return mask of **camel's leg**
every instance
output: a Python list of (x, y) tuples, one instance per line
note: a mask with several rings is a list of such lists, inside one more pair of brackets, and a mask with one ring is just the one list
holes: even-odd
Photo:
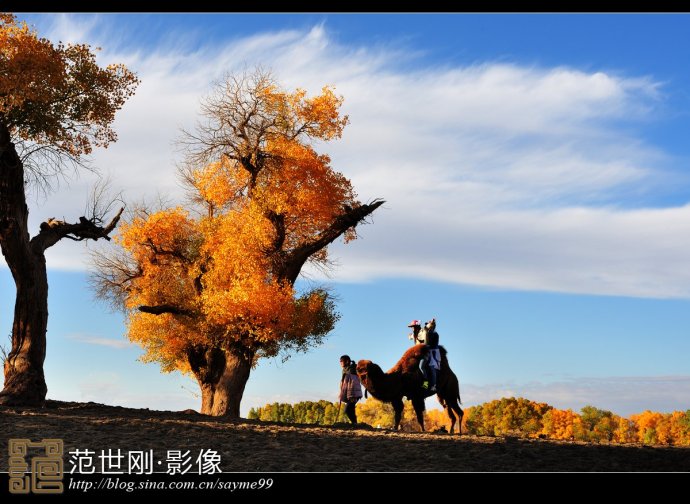
[(450, 430), (447, 432), (453, 433), (453, 427), (455, 424), (455, 416), (453, 413), (453, 411), (448, 403), (440, 394), (436, 394), (436, 398), (437, 398), (440, 405), (441, 405), (441, 409), (445, 410), (446, 414), (450, 422)]
[(462, 422), (464, 414), (464, 412), (461, 408), (458, 403), (454, 401), (451, 406), (455, 413), (457, 417), (458, 421), (458, 434), (462, 436)]
[(423, 433), (425, 431), (424, 422), (424, 418), (423, 414), (425, 408), (424, 399), (419, 397), (412, 399), (412, 403), (416, 414), (417, 419)]
[(450, 421), (450, 426), (449, 433), (453, 435), (454, 426), (456, 422), (455, 414), (453, 412), (452, 406), (448, 403), (446, 403), (446, 412), (448, 417)]
[(392, 405), (394, 409), (395, 426), (395, 430), (398, 431), (400, 426), (403, 411), (404, 407), (403, 403), (402, 398), (392, 400)]
[(449, 433), (452, 435), (456, 419), (450, 403), (446, 401), (440, 394), (437, 394), (437, 398), (443, 410), (445, 410), (450, 421), (450, 426)]

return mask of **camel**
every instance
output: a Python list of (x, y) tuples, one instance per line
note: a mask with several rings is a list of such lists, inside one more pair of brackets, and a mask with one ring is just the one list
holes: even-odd
[[(392, 403), (395, 413), (395, 429), (398, 430), (402, 416), (403, 408), (403, 396), (412, 401), (419, 424), (424, 432), (424, 422), (423, 413), (425, 408), (424, 399), (434, 394), (422, 388), (423, 376), (418, 364), (428, 350), (427, 346), (423, 344), (418, 344), (407, 350), (395, 366), (386, 373), (376, 364), (368, 360), (359, 360), (356, 370), (362, 384), (369, 393), (378, 400)], [(462, 430), (462, 419), (464, 414), (459, 404), (460, 400), (459, 385), (457, 377), (450, 368), (447, 360), (445, 348), (439, 346), (441, 355), (441, 368), (438, 373), (437, 386), (437, 397), (441, 405), (446, 411), (451, 423), (449, 431), (452, 435), (454, 424), (458, 421), (458, 435)]]

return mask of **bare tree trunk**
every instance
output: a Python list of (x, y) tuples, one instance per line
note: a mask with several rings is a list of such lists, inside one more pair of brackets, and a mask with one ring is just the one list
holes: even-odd
[(196, 349), (188, 354), (189, 361), (202, 393), (202, 400), (201, 413), (206, 415), (221, 416), (225, 415), (236, 419), (240, 414), (240, 405), (246, 384), (250, 375), (252, 364), (252, 355), (246, 352), (230, 351), (214, 348), (209, 349)]
[(45, 261), (42, 256), (36, 258), (30, 270), (24, 271), (19, 279), (15, 278), (17, 291), (12, 332), (12, 348), (5, 362), (4, 369), (5, 382), (4, 388), (0, 394), (0, 404), (23, 406), (43, 406), (47, 392), (43, 369), (46, 352), (46, 337), (48, 314), (47, 300), (48, 288)]
[(48, 313), (47, 301), (48, 287), (44, 250), (39, 247), (32, 247), (29, 239), (28, 228), (28, 211), (24, 186), (24, 168), (10, 139), (7, 128), (0, 124), (0, 247), (13, 276), (17, 291), (12, 332), (12, 347), (4, 365), (5, 384), (0, 396), (0, 404), (12, 405), (38, 406), (43, 405), (47, 391), (43, 370), (46, 348), (46, 336)]

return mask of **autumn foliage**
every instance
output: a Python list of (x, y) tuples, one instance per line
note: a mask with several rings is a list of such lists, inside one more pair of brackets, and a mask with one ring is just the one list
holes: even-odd
[[(684, 412), (662, 413), (647, 411), (629, 418), (623, 418), (608, 411), (589, 406), (584, 407), (580, 413), (557, 409), (545, 403), (539, 403), (522, 398), (510, 397), (467, 408), (464, 419), (463, 432), (471, 435), (490, 436), (510, 436), (603, 443), (633, 443), (690, 446), (690, 410)], [(268, 404), (262, 408), (252, 408), (247, 418), (290, 423), (313, 423), (326, 425), (334, 423), (338, 404), (325, 401), (299, 403), (293, 406), (285, 403)], [(357, 404), (358, 421), (377, 428), (392, 429), (394, 424), (394, 414), (392, 405), (370, 398)], [(425, 427), (431, 432), (447, 427), (448, 419), (443, 411), (437, 409), (425, 410)], [(418, 431), (411, 402), (406, 401), (401, 431), (412, 432)], [(337, 422), (348, 422), (342, 412)], [(303, 415), (302, 411), (312, 412)]]
[(128, 314), (128, 337), (146, 348), (145, 360), (160, 362), (164, 371), (178, 370), (194, 374), (202, 389), (202, 412), (239, 415), (239, 403), (250, 369), (260, 357), (287, 356), (291, 350), (304, 350), (321, 342), (337, 321), (334, 303), (326, 290), (318, 287), (299, 291), (294, 284), (305, 263), (328, 267), (328, 245), (342, 235), (346, 242), (356, 238), (355, 227), (383, 202), (359, 203), (349, 180), (331, 167), (328, 155), (317, 152), (313, 145), (340, 137), (348, 118), (338, 113), (343, 100), (327, 87), (318, 95), (310, 98), (304, 90), (284, 91), (264, 72), (229, 78), (203, 103), (203, 119), (194, 132), (185, 134), (183, 142), (187, 149), (187, 164), (181, 173), (190, 195), (189, 206), (154, 210), (141, 206), (121, 228), (118, 252), (97, 259), (99, 292), (120, 304)]
[(14, 138), (34, 146), (49, 146), (72, 156), (88, 155), (94, 147), (106, 147), (117, 138), (111, 126), (116, 112), (133, 93), (138, 83), (137, 77), (122, 64), (115, 64), (102, 68), (97, 65), (95, 54), (87, 44), (54, 45), (51, 41), (39, 37), (36, 32), (10, 14), (0, 14), (0, 116)]
[[(293, 405), (288, 403), (271, 403), (259, 408), (250, 408), (247, 418), (265, 421), (327, 425), (335, 423), (342, 423), (351, 424), (344, 412), (344, 406), (340, 405), (340, 414), (338, 415), (338, 402), (320, 401), (305, 401)], [(356, 408), (358, 422), (377, 428), (392, 429), (394, 425), (394, 410), (391, 404), (369, 397), (368, 399), (358, 402)], [(425, 425), (428, 432), (448, 427), (448, 418), (445, 412), (437, 409), (425, 411)], [(404, 408), (403, 419), (399, 429), (406, 432), (418, 432), (419, 428), (411, 402), (407, 401)]]
[(579, 413), (569, 410), (560, 410), (544, 403), (537, 403), (521, 398), (505, 398), (469, 408), (466, 415), (468, 433), (483, 435), (512, 435), (593, 442), (658, 444), (690, 446), (690, 410), (684, 412), (662, 413), (647, 411), (626, 419), (609, 411), (586, 405)]
[(339, 406), (337, 403), (321, 400), (319, 401), (305, 401), (294, 404), (282, 403), (276, 403), (267, 404), (263, 407), (255, 408), (251, 408), (248, 415), (248, 419), (254, 419), (264, 421), (287, 423), (307, 424), (330, 425), (336, 423), (344, 423), (349, 422), (346, 415), (344, 406)]
[[(209, 339), (217, 338), (218, 343), (230, 346), (234, 343), (249, 346), (256, 351), (258, 357), (270, 357), (289, 347), (306, 347), (319, 341), (331, 329), (335, 319), (332, 305), (325, 291), (317, 289), (298, 296), (291, 283), (272, 278), (268, 274), (270, 263), (262, 252), (270, 238), (270, 233), (258, 215), (254, 221), (244, 210), (195, 219), (180, 207), (148, 214), (139, 212), (130, 222), (122, 225), (117, 241), (129, 253), (139, 269), (138, 277), (129, 281), (130, 291), (124, 302), (129, 313), (128, 336), (147, 350), (144, 360), (161, 362), (164, 371), (192, 371), (186, 353), (190, 347), (209, 344)], [(166, 313), (155, 313), (158, 308)]]

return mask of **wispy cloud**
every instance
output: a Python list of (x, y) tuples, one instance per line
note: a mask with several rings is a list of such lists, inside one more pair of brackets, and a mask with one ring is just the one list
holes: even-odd
[[(342, 44), (321, 24), (310, 29), (267, 32), (212, 45), (176, 43), (147, 50), (118, 43), (112, 50), (103, 34), (114, 32), (107, 18), (59, 18), (53, 31), (103, 46), (102, 61), (123, 61), (139, 72), (142, 86), (116, 119), (120, 142), (95, 155), (95, 161), (133, 199), (159, 192), (181, 198), (175, 175), (173, 142), (180, 127), (194, 124), (200, 99), (223, 74), (259, 64), (272, 68), (282, 83), (316, 92), (325, 84), (335, 84), (346, 99), (344, 109), (352, 121), (341, 141), (324, 147), (332, 155), (334, 167), (350, 177), (363, 200), (384, 196), (388, 204), (376, 213), (374, 226), (361, 228), (362, 241), (332, 249), (340, 265), (335, 280), (363, 281), (384, 277), (424, 278), (502, 288), (651, 297), (690, 297), (690, 206), (643, 208), (636, 201), (678, 182), (665, 174), (674, 159), (635, 133), (635, 128), (663, 99), (660, 83), (652, 77), (563, 67), (548, 68), (490, 61), (470, 66), (434, 67), (396, 47), (355, 47)], [(42, 216), (77, 216), (90, 179), (87, 175), (31, 213), (34, 230)], [(83, 245), (62, 243), (49, 252), (48, 263), (51, 268), (84, 268)]]
[(104, 346), (116, 349), (123, 349), (131, 347), (132, 344), (124, 340), (107, 338), (85, 334), (73, 334), (66, 336), (70, 339), (82, 343), (93, 345)]
[[(79, 400), (84, 401), (90, 401), (103, 404), (135, 408), (145, 408), (163, 410), (175, 410), (194, 409), (198, 411), (200, 400), (183, 387), (177, 392), (166, 392), (162, 393), (158, 390), (147, 391), (134, 389), (126, 378), (118, 374), (110, 372), (92, 374), (78, 386)], [(51, 394), (51, 399), (70, 400), (75, 400), (74, 396), (63, 397)]]
[(688, 397), (690, 397), (690, 376), (675, 376), (592, 377), (579, 377), (556, 382), (500, 383), (481, 385), (461, 385), (461, 393), (464, 404), (470, 406), (505, 397), (521, 397), (540, 402), (545, 402), (561, 409), (569, 408), (577, 411), (587, 405), (610, 410), (617, 414), (625, 416), (641, 412), (640, 405), (653, 411), (669, 412), (679, 410), (684, 411), (689, 408)]

